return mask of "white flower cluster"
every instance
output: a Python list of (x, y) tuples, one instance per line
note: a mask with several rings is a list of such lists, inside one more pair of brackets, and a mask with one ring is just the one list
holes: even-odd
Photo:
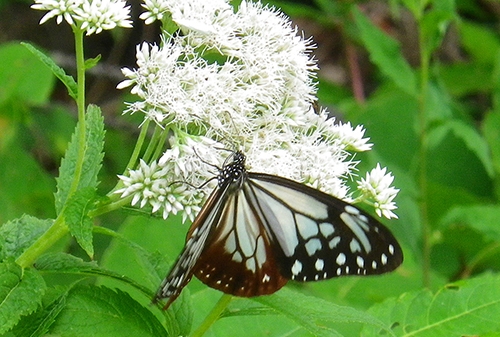
[(276, 10), (254, 3), (243, 1), (236, 12), (224, 1), (184, 0), (147, 0), (143, 6), (147, 11), (140, 16), (147, 22), (170, 19), (178, 25), (183, 33), (164, 38), (161, 46), (144, 43), (137, 47), (137, 69), (121, 69), (127, 79), (118, 85), (119, 89), (132, 86), (131, 92), (139, 96), (139, 101), (129, 104), (126, 112), (133, 113), (139, 112), (173, 134), (169, 141), (169, 148), (162, 157), (148, 165), (141, 163), (140, 167), (121, 177), (124, 187), (117, 191), (124, 197), (133, 195), (132, 203), (142, 206), (149, 204), (154, 211), (161, 211), (164, 216), (184, 210), (184, 217), (192, 220), (214, 185), (204, 183), (214, 177), (229, 152), (222, 149), (242, 149), (247, 157), (247, 167), (249, 171), (274, 174), (302, 182), (347, 201), (370, 200), (380, 216), (395, 217), (393, 200), (398, 191), (390, 186), (393, 177), (383, 169), (369, 175), (360, 184), (359, 192), (367, 195), (354, 198), (346, 183), (354, 174), (356, 163), (353, 159), (353, 152), (366, 151), (371, 148), (361, 126), (353, 127), (348, 123), (335, 123), (325, 110), (316, 112), (313, 107), (316, 91), (314, 80), (316, 64), (310, 56), (311, 44), (299, 36), (287, 18)]
[(126, 2), (122, 0), (35, 0), (35, 4), (30, 7), (34, 9), (49, 11), (40, 20), (41, 25), (50, 19), (56, 16), (56, 21), (59, 25), (63, 19), (70, 25), (75, 25), (86, 32), (86, 35), (98, 34), (104, 30), (111, 30), (118, 26), (128, 28), (132, 27), (132, 22), (130, 19), (130, 6), (126, 6)]

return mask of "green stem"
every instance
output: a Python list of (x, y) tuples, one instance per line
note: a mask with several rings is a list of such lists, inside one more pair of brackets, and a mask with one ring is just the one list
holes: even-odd
[(88, 213), (89, 218), (90, 217), (95, 217), (99, 215), (113, 211), (121, 208), (126, 205), (130, 205), (131, 200), (133, 196), (131, 194), (130, 196), (123, 198), (119, 198), (116, 200), (110, 201), (109, 203), (103, 204), (99, 206), (93, 210)]
[(421, 66), (420, 77), (420, 92), (418, 101), (419, 105), (419, 144), (420, 142), (419, 156), (420, 162), (418, 178), (420, 192), (419, 203), (421, 217), (422, 235), (422, 268), (423, 284), (426, 288), (430, 286), (430, 266), (431, 244), (430, 240), (431, 232), (428, 216), (428, 205), (427, 164), (428, 134), (426, 108), (426, 103), (429, 79), (429, 56), (426, 49), (425, 38), (422, 27), (421, 21), (419, 27), (419, 45), (421, 58), (420, 59)]
[(227, 294), (223, 294), (217, 303), (211, 311), (197, 329), (192, 333), (191, 337), (200, 337), (215, 323), (222, 313), (226, 308), (232, 299), (232, 296)]
[(166, 131), (157, 125), (156, 124), (154, 132), (150, 140), (147, 148), (143, 156), (143, 160), (147, 162), (149, 162), (153, 157), (154, 159), (153, 154), (156, 149), (157, 145), (159, 142), (163, 131)]
[(21, 267), (26, 268), (32, 266), (36, 259), (48, 249), (56, 242), (67, 234), (69, 230), (62, 216), (59, 216), (54, 222), (52, 226), (41, 236), (26, 250), (18, 257), (16, 261)]
[(169, 133), (169, 129), (163, 129), (160, 134), (156, 148), (156, 149), (153, 154), (153, 158), (155, 158), (155, 159), (159, 158), (161, 154), (165, 149), (165, 144)]
[[(123, 172), (123, 175), (126, 175), (129, 169), (133, 169), (136, 168), (138, 159), (144, 143), (145, 138), (146, 138), (149, 127), (150, 120), (148, 119), (142, 124), (140, 133), (134, 149), (130, 159), (126, 167)], [(107, 193), (107, 196), (113, 200), (114, 192), (123, 186), (122, 180), (118, 180), (117, 184)], [(109, 205), (115, 201), (111, 200)], [(108, 205), (103, 205), (102, 209)], [(115, 210), (112, 207), (111, 210)], [(98, 213), (102, 215), (102, 212)]]
[[(77, 72), (77, 80), (78, 94), (77, 98), (78, 120), (78, 153), (77, 160), (75, 164), (75, 171), (72, 183), (68, 192), (68, 200), (78, 188), (83, 168), (86, 142), (85, 93), (85, 66), (83, 41), (85, 32), (78, 27), (73, 27), (73, 31), (75, 36), (75, 48)], [(19, 257), (16, 261), (19, 265), (26, 268), (32, 265), (38, 257), (69, 232), (69, 230), (65, 222), (64, 215), (64, 211), (61, 211), (56, 219), (50, 228), (29, 247)]]
[(74, 26), (75, 44), (75, 49), (77, 73), (77, 77), (78, 95), (77, 99), (78, 117), (78, 132), (79, 136), (78, 141), (78, 152), (77, 161), (75, 165), (75, 171), (72, 183), (68, 195), (69, 198), (78, 188), (82, 172), (85, 152), (86, 140), (86, 127), (85, 104), (85, 65), (83, 41), (84, 35), (84, 31)]
[(128, 168), (129, 169), (133, 169), (136, 167), (139, 156), (145, 139), (147, 135), (148, 129), (149, 129), (150, 119), (148, 119), (142, 124), (141, 129), (139, 136), (133, 152), (130, 159), (124, 172), (124, 174), (127, 173)]

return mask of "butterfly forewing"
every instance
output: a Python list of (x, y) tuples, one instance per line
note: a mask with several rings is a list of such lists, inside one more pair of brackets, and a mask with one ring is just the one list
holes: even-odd
[(194, 268), (199, 259), (201, 254), (206, 246), (207, 239), (212, 229), (212, 223), (219, 217), (224, 207), (229, 185), (224, 188), (218, 188), (213, 191), (190, 228), (187, 237), (185, 246), (171, 270), (160, 286), (153, 300), (153, 302), (166, 298), (167, 302), (164, 308), (166, 309), (179, 295), (181, 291), (191, 279), (194, 272)]
[(391, 271), (401, 264), (403, 256), (400, 246), (390, 231), (369, 215), (347, 203), (314, 189), (290, 180), (266, 174), (248, 173), (248, 189), (254, 195), (251, 199), (257, 204), (265, 223), (270, 224), (268, 229), (282, 249), (285, 257), (280, 262), (281, 272), (285, 277), (300, 281), (312, 281), (347, 275), (362, 275), (379, 274)]
[(245, 157), (241, 152), (235, 152), (232, 157), (233, 161), (225, 165), (219, 173), (219, 185), (211, 195), (190, 229), (187, 238), (186, 246), (155, 297), (155, 301), (167, 297), (166, 309), (194, 274), (203, 282), (211, 287), (233, 295), (246, 297), (270, 294), (278, 290), (290, 279), (301, 281), (312, 281), (347, 275), (364, 275), (379, 274), (394, 270), (402, 263), (403, 255), (399, 245), (390, 231), (368, 214), (345, 202), (305, 185), (273, 175), (246, 172), (244, 167)]

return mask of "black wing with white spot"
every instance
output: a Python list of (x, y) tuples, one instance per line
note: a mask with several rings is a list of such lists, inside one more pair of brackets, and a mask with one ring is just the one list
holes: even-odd
[(169, 274), (162, 284), (154, 300), (167, 299), (166, 309), (195, 274), (202, 282), (211, 287), (232, 295), (248, 297), (274, 293), (286, 284), (287, 280), (312, 281), (347, 275), (364, 275), (379, 274), (392, 271), (402, 263), (403, 255), (400, 246), (389, 230), (368, 214), (345, 202), (312, 188), (290, 180), (272, 175), (246, 172), (244, 167), (245, 157), (241, 152), (235, 152), (231, 163), (224, 165), (219, 175), (219, 185), (211, 195), (192, 225), (188, 234), (186, 246)]
[(287, 278), (299, 281), (313, 281), (346, 275), (368, 275), (386, 273), (398, 267), (403, 262), (403, 253), (397, 241), (387, 228), (368, 214), (345, 202), (322, 192), (290, 180), (267, 174), (248, 173), (248, 183), (244, 186), (249, 203), (256, 205), (259, 215), (273, 239), (279, 246), (283, 253), (279, 263), (282, 275)]
[(153, 304), (162, 299), (168, 299), (164, 309), (167, 309), (170, 305), (179, 295), (181, 291), (190, 281), (194, 272), (194, 268), (206, 246), (207, 238), (212, 228), (212, 223), (219, 217), (227, 196), (229, 185), (215, 189), (211, 194), (189, 230), (185, 246), (171, 270), (162, 283), (153, 300)]

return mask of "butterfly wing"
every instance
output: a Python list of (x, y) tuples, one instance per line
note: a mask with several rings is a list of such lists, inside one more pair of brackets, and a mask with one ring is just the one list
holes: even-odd
[(282, 251), (278, 262), (282, 275), (287, 278), (302, 281), (312, 281), (347, 275), (364, 275), (379, 274), (391, 271), (398, 267), (403, 261), (403, 253), (397, 241), (388, 229), (368, 214), (345, 202), (308, 186), (278, 176), (256, 173), (248, 173), (248, 183), (245, 188), (247, 199), (258, 211), (258, 217), (272, 237), (270, 241), (277, 242)]
[(153, 303), (166, 298), (167, 302), (163, 309), (168, 308), (173, 301), (178, 297), (182, 289), (188, 284), (192, 277), (195, 266), (205, 246), (213, 224), (218, 219), (225, 206), (229, 186), (227, 185), (222, 188), (216, 188), (209, 197), (195, 220), (192, 224), (188, 232), (185, 246), (174, 265), (167, 276), (163, 281), (153, 300)]
[(286, 284), (287, 280), (312, 281), (347, 275), (361, 275), (380, 274), (393, 270), (402, 263), (403, 255), (400, 246), (389, 230), (368, 214), (345, 202), (312, 188), (285, 178), (259, 173), (246, 173), (240, 164), (227, 174), (220, 174), (222, 183), (212, 193), (189, 230), (186, 246), (156, 295), (155, 301), (167, 297), (166, 308), (172, 303), (194, 274), (203, 282), (211, 287), (232, 295), (248, 297), (273, 293)]
[(267, 226), (252, 203), (251, 204), (245, 195), (245, 189), (238, 189), (230, 193), (221, 213), (207, 240), (205, 248), (200, 256), (195, 268), (195, 275), (203, 282), (209, 286), (225, 293), (243, 297), (249, 297), (274, 293), (286, 284), (287, 280), (279, 272), (278, 262), (281, 252), (267, 231)]
[(195, 274), (201, 281), (211, 287), (235, 296), (248, 297), (273, 293), (285, 285), (287, 280), (278, 272), (279, 268), (276, 260), (281, 251), (272, 242), (257, 212), (251, 208), (242, 191), (227, 181), (223, 186), (215, 189), (209, 197), (188, 232), (185, 248), (183, 250), (155, 296), (153, 302), (166, 298), (167, 302), (164, 308), (168, 308)]

